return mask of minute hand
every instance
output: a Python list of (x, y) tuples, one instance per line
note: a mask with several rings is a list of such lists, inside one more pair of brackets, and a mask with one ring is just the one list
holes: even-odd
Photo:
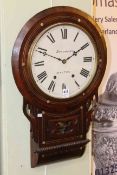
[(71, 57), (76, 56), (77, 56), (77, 53), (82, 50), (84, 50), (88, 45), (89, 47), (89, 43), (84, 44), (79, 50), (73, 52), (73, 54), (66, 59), (66, 61), (70, 59)]

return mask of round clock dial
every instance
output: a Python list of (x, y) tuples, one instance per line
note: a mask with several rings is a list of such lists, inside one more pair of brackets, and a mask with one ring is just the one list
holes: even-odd
[(94, 44), (93, 40), (89, 34), (82, 28), (77, 26), (70, 23), (57, 23), (59, 24), (53, 25), (42, 32), (36, 38), (33, 42), (29, 51), (28, 58), (30, 62), (30, 69), (32, 76), (32, 78), (37, 87), (46, 94), (52, 97), (60, 99), (65, 98), (70, 98), (80, 94), (82, 92), (88, 87), (95, 75), (97, 67), (97, 51)]

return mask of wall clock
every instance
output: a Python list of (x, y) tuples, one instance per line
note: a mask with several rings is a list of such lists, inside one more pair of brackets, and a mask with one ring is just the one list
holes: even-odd
[(21, 30), (14, 45), (12, 56), (12, 66), (14, 78), (18, 88), (23, 97), (23, 112), (29, 120), (31, 125), (30, 136), (31, 134), (31, 167), (34, 167), (39, 164), (51, 161), (74, 156), (82, 156), (85, 150), (85, 146), (89, 141), (86, 136), (89, 127), (92, 108), (92, 103), (94, 99), (97, 100), (98, 94), (98, 89), (104, 74), (106, 66), (106, 58), (107, 58), (105, 41), (99, 28), (92, 18), (85, 13), (75, 8), (63, 6), (50, 8), (38, 13), (27, 22)]

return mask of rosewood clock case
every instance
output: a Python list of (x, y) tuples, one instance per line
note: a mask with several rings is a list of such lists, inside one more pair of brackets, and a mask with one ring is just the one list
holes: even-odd
[[(92, 113), (92, 104), (94, 100), (97, 101), (98, 95), (98, 88), (103, 78), (106, 67), (107, 55), (106, 50), (106, 46), (105, 41), (100, 29), (90, 16), (83, 12), (77, 9), (70, 7), (62, 6), (50, 8), (38, 13), (27, 22), (21, 30), (18, 36), (14, 45), (12, 56), (12, 66), (14, 78), (17, 86), (23, 97), (23, 111), (26, 117), (29, 119), (31, 127), (30, 133), (31, 139), (31, 167), (35, 167), (39, 164), (47, 162), (64, 158), (68, 158), (74, 156), (80, 157), (84, 152), (86, 143), (90, 142), (86, 137), (90, 122), (90, 118)], [(92, 81), (86, 89), (81, 93), (71, 98), (63, 99), (59, 99), (48, 96), (35, 86), (28, 71), (28, 67), (27, 60), (31, 44), (39, 33), (43, 32), (46, 28), (59, 23), (69, 23), (82, 28), (90, 34), (93, 39), (94, 44), (97, 50), (97, 69), (94, 77)]]

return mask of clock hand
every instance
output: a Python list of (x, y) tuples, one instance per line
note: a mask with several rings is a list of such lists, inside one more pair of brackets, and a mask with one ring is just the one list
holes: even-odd
[(68, 59), (65, 59), (66, 62), (71, 58), (74, 56), (77, 56), (77, 53), (81, 51), (82, 50), (83, 50), (90, 45), (88, 44), (90, 43), (85, 43), (87, 44), (84, 44), (81, 48), (76, 51), (74, 51), (72, 55), (68, 57), (66, 58)]
[(75, 52), (75, 57), (77, 54), (80, 50), (84, 50), (85, 48), (89, 46), (89, 43), (87, 43), (83, 45), (80, 49)]
[(59, 58), (51, 55), (49, 54), (46, 53), (48, 52), (37, 51), (43, 54), (43, 56), (47, 56), (57, 59), (58, 61), (62, 61), (63, 60)]
[(78, 54), (74, 51), (72, 55), (68, 57), (66, 57), (68, 58), (64, 60), (67, 61), (74, 56), (76, 56)]
[(60, 61), (61, 61), (63, 60), (59, 58), (48, 54), (46, 53), (47, 56), (54, 58)]

